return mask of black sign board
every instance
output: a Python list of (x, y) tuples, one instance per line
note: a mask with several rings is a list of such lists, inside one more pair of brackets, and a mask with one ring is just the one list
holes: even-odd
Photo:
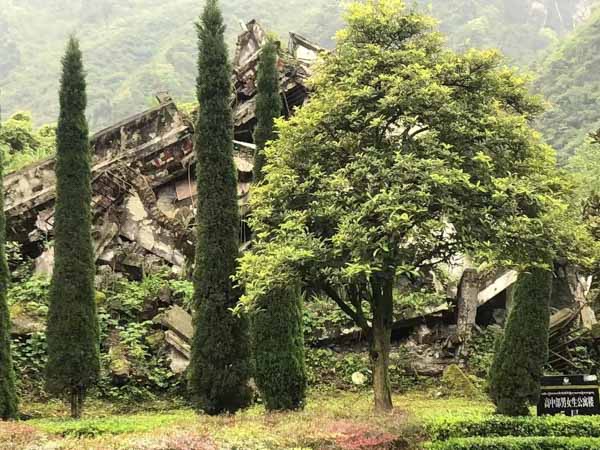
[(575, 375), (573, 376), (547, 376), (542, 378), (541, 383), (541, 393), (537, 408), (537, 415), (565, 415), (569, 416), (586, 415), (600, 415), (600, 398), (598, 382), (598, 378), (593, 375)]

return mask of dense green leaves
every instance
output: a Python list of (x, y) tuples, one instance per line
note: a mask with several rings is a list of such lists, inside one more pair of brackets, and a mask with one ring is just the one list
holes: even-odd
[[(15, 376), (11, 352), (10, 325), (10, 317), (7, 299), (8, 284), (10, 279), (10, 274), (7, 262), (6, 249), (6, 218), (4, 212), (4, 190), (2, 186), (2, 181), (3, 163), (4, 159), (2, 153), (0, 153), (0, 418), (4, 419), (15, 418), (17, 414), (17, 399), (15, 385)], [(2, 133), (2, 128), (0, 128), (0, 133)]]
[[(307, 380), (304, 359), (304, 344), (302, 324), (302, 301), (298, 287), (294, 284), (287, 287), (271, 291), (262, 298), (260, 306), (252, 317), (252, 340), (254, 345), (255, 380), (268, 410), (287, 410), (301, 408), (304, 403)], [(278, 43), (271, 37), (262, 48), (258, 67), (256, 108), (257, 124), (254, 134), (256, 149), (254, 161), (254, 180), (259, 183), (262, 179), (265, 160), (264, 148), (267, 142), (276, 138), (274, 126), (275, 119), (281, 116), (282, 104), (280, 93), (278, 61)]]
[[(382, 327), (388, 326), (392, 309), (389, 304), (376, 302), (392, 293), (389, 283), (395, 285), (425, 278), (431, 269), (461, 253), (471, 253), (484, 262), (506, 265), (541, 264), (576, 247), (578, 233), (585, 234), (574, 219), (568, 219), (564, 179), (555, 170), (554, 155), (529, 124), (542, 108), (539, 99), (528, 94), (527, 81), (507, 68), (496, 51), (474, 51), (459, 55), (443, 47), (440, 35), (433, 30), (434, 21), (408, 8), (399, 0), (387, 0), (351, 4), (346, 28), (338, 33), (336, 50), (326, 56), (313, 77), (311, 101), (287, 122), (279, 121), (280, 139), (268, 146), (265, 184), (253, 190), (251, 222), (258, 238), (252, 252), (243, 256), (239, 275), (246, 285), (248, 305), (272, 289), (286, 286), (298, 279), (329, 296), (369, 335), (371, 331), (370, 311), (385, 311)], [(402, 291), (395, 293), (394, 300), (402, 303)]]
[(586, 142), (588, 133), (600, 128), (600, 110), (598, 106), (598, 92), (600, 88), (600, 79), (598, 75), (600, 67), (600, 59), (597, 49), (600, 38), (600, 12), (596, 11), (588, 21), (560, 44), (544, 61), (535, 84), (537, 89), (543, 94), (550, 103), (548, 111), (541, 118), (540, 127), (546, 139), (557, 149), (564, 160), (573, 154), (580, 146)]
[(56, 145), (56, 130), (54, 126), (47, 125), (35, 130), (32, 121), (32, 116), (28, 113), (21, 112), (14, 114), (1, 124), (0, 133), (0, 149), (3, 155), (5, 173), (9, 173), (20, 168), (25, 165), (54, 154)]
[(432, 450), (588, 450), (600, 447), (600, 439), (595, 438), (561, 437), (507, 437), (495, 438), (473, 437), (472, 438), (452, 439), (445, 442), (436, 443), (425, 447)]
[[(8, 0), (0, 11), (0, 79), (2, 83), (2, 106), (6, 115), (22, 110), (31, 110), (37, 124), (54, 122), (58, 111), (58, 105), (54, 96), (56, 82), (60, 69), (58, 62), (66, 34), (71, 30), (77, 30), (85, 50), (89, 87), (89, 102), (88, 115), (91, 129), (97, 130), (141, 111), (155, 102), (154, 97), (158, 92), (167, 91), (177, 100), (190, 101), (194, 99), (196, 44), (188, 37), (194, 33), (194, 17), (196, 9), (205, 2), (194, 0), (173, 0), (166, 2), (155, 0), (104, 0), (100, 1), (64, 0), (50, 0), (27, 3)], [(285, 2), (274, 0), (223, 0), (222, 5), (227, 26), (226, 39), (233, 50), (239, 29), (239, 20), (258, 19), (266, 28), (286, 38), (289, 31), (301, 33), (322, 44), (330, 46), (332, 37), (340, 24), (340, 2), (336, 0), (289, 0)]]
[(262, 170), (265, 163), (264, 149), (267, 142), (275, 138), (274, 121), (281, 116), (282, 110), (282, 105), (279, 82), (278, 55), (278, 43), (271, 38), (264, 45), (261, 52), (258, 69), (257, 78), (256, 114), (257, 124), (254, 133), (254, 142), (256, 146), (256, 152), (254, 160), (254, 180), (258, 181), (262, 180), (263, 176)]
[(529, 414), (529, 406), (537, 403), (540, 392), (540, 382), (548, 356), (548, 334), (552, 285), (552, 273), (543, 269), (535, 269), (530, 273), (523, 273), (518, 281), (503, 338), (497, 347), (489, 377), (490, 383), (490, 395), (500, 414), (516, 416)]
[(448, 42), (453, 48), (461, 50), (472, 48), (498, 48), (513, 62), (523, 67), (528, 67), (535, 63), (536, 59), (568, 32), (573, 29), (581, 18), (581, 14), (591, 2), (584, 0), (475, 0), (468, 1), (460, 0), (420, 0), (421, 4), (428, 8), (430, 13), (440, 19), (442, 31), (448, 35)]
[[(281, 139), (268, 147), (267, 184), (254, 190), (253, 225), (260, 240), (254, 253), (242, 259), (250, 298), (267, 285), (286, 284), (286, 275), (295, 269), (309, 270), (337, 283), (366, 281), (371, 274), (392, 268), (396, 274), (419, 275), (432, 260), (445, 259), (459, 251), (480, 249), (481, 242), (498, 250), (513, 263), (537, 257), (543, 215), (567, 208), (560, 198), (562, 179), (555, 173), (552, 152), (529, 127), (528, 119), (540, 111), (538, 101), (527, 94), (526, 81), (504, 67), (498, 53), (472, 51), (463, 56), (442, 49), (438, 35), (429, 31), (433, 22), (422, 16), (404, 12), (399, 2), (387, 2), (376, 8), (372, 3), (352, 7), (349, 28), (339, 34), (337, 51), (328, 57), (313, 79), (314, 94), (310, 103), (288, 122), (279, 122)], [(552, 254), (560, 250), (555, 246), (540, 246)], [(526, 229), (535, 233), (531, 241), (524, 239)]]
[(240, 293), (231, 280), (237, 269), (238, 237), (240, 223), (237, 200), (237, 179), (233, 161), (233, 130), (230, 97), (232, 91), (227, 50), (224, 39), (224, 24), (217, 0), (209, 0), (198, 24), (199, 70), (197, 91), (200, 108), (196, 125), (195, 148), (197, 157), (196, 170), (198, 188), (196, 225), (197, 241), (194, 275), (194, 316), (195, 328), (189, 372), (189, 389), (194, 408), (210, 414), (235, 411), (249, 404), (250, 350), (247, 319), (233, 315), (231, 310), (237, 303)]
[(253, 341), (255, 364), (255, 380), (266, 408), (270, 410), (294, 410), (304, 406), (307, 384), (307, 378), (305, 364), (303, 328), (302, 299), (298, 288), (292, 286), (288, 288), (276, 290), (261, 298), (260, 303), (252, 317)]
[(91, 175), (88, 130), (85, 116), (86, 100), (86, 89), (81, 52), (76, 38), (70, 38), (63, 61), (63, 74), (61, 79), (60, 100), (61, 109), (57, 131), (57, 157), (56, 162), (57, 194), (54, 220), (55, 250), (55, 260), (51, 287), (47, 329), (48, 356), (46, 386), (49, 392), (58, 396), (71, 395), (72, 413), (76, 418), (80, 413), (85, 390), (95, 383), (99, 375), (99, 329), (94, 290), (95, 261), (93, 251), (91, 232)]

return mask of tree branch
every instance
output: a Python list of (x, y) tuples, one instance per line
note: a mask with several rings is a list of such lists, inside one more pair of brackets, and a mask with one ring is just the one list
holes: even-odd
[(332, 286), (327, 283), (320, 283), (320, 289), (336, 303), (342, 310), (345, 313), (362, 329), (365, 334), (368, 334), (370, 331), (370, 327), (367, 322), (361, 309), (360, 312), (353, 310), (341, 297)]

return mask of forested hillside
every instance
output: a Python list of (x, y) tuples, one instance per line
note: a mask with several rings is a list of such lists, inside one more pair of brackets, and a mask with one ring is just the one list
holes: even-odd
[(597, 11), (588, 22), (565, 40), (547, 59), (540, 70), (540, 75), (536, 83), (538, 90), (550, 101), (550, 107), (543, 117), (540, 126), (547, 140), (565, 157), (572, 155), (583, 142), (588, 134), (600, 127), (600, 54), (598, 50), (600, 43), (600, 11)]
[(531, 68), (543, 51), (547, 49), (588, 17), (595, 0), (419, 0), (428, 7), (430, 13), (441, 20), (441, 29), (448, 36), (450, 45), (458, 50), (473, 47), (487, 48), (492, 47), (501, 49), (513, 62), (523, 67)]
[[(97, 130), (153, 104), (156, 91), (169, 91), (177, 100), (186, 101), (194, 97), (195, 38), (194, 24), (203, 2), (199, 0), (174, 0), (167, 2), (159, 0), (33, 0), (26, 2), (15, 0), (0, 0), (0, 84), (4, 116), (19, 111), (31, 111), (35, 123), (39, 125), (55, 121), (58, 108), (56, 95), (60, 55), (68, 34), (73, 31), (80, 37), (88, 73), (89, 118), (92, 129)], [(416, 0), (418, 5), (441, 21), (441, 29), (448, 37), (449, 44), (458, 50), (473, 47), (497, 47), (504, 51), (511, 62), (526, 68), (535, 68), (535, 62), (574, 27), (588, 17), (594, 0)], [(285, 37), (288, 31), (298, 32), (326, 46), (332, 46), (334, 32), (342, 26), (340, 0), (291, 0), (284, 2), (273, 0), (223, 0), (222, 5), (227, 22), (229, 45), (233, 49), (240, 22), (256, 18), (269, 29)], [(552, 94), (554, 87), (543, 80), (544, 92)], [(554, 71), (543, 79), (552, 79)]]
[[(108, 125), (152, 104), (155, 92), (167, 90), (180, 101), (194, 98), (194, 78), (196, 51), (194, 23), (203, 5), (202, 0), (101, 0), (33, 0), (26, 2), (15, 0), (0, 0), (0, 87), (2, 91), (2, 104), (5, 114), (23, 110), (31, 111), (37, 124), (56, 121), (58, 109), (57, 94), (60, 59), (68, 34), (75, 31), (81, 40), (88, 75), (89, 117), (92, 130)], [(224, 0), (221, 5), (226, 14), (230, 47), (235, 44), (235, 36), (240, 28), (238, 22), (258, 18), (268, 28), (285, 36), (289, 30), (302, 33), (326, 45), (330, 45), (333, 33), (340, 25), (338, 0), (291, 0), (284, 2), (269, 0)]]

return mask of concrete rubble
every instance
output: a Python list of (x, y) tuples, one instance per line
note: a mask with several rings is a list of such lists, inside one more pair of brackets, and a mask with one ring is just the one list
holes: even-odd
[[(91, 138), (92, 156), (94, 239), (97, 263), (139, 278), (153, 265), (167, 265), (177, 272), (183, 272), (193, 257), (196, 184), (192, 118), (180, 111), (169, 94), (157, 94), (157, 106), (98, 132)], [(509, 307), (517, 272), (498, 269), (481, 275), (462, 260), (449, 269), (455, 284), (443, 285), (433, 277), (432, 284), (448, 298), (448, 304), (403, 318), (394, 324), (394, 336), (408, 339), (415, 349), (441, 342), (441, 347), (452, 351), (421, 351), (423, 359), (415, 359), (415, 372), (423, 374), (439, 374), (460, 355), (464, 354), (473, 331), (482, 326), (501, 325)], [(4, 182), (8, 240), (20, 242), (35, 260), (35, 273), (50, 274), (53, 263), (53, 250), (45, 245), (52, 239), (55, 194), (54, 158), (48, 158), (6, 176)], [(247, 216), (255, 148), (252, 135), (256, 122), (256, 83), (258, 55), (267, 34), (255, 20), (243, 25), (233, 61), (234, 161), (237, 169), (242, 249), (248, 246), (251, 234), (245, 222)], [(282, 51), (278, 62), (285, 116), (289, 116), (307, 101), (309, 94), (307, 83), (313, 64), (324, 49), (301, 36), (290, 32), (288, 47)], [(180, 374), (188, 365), (192, 332), (191, 315), (176, 305), (155, 319), (166, 329), (164, 334), (172, 369)], [(557, 308), (572, 321), (575, 315), (587, 329), (597, 324), (592, 310), (584, 301), (590, 285), (572, 267), (561, 267), (557, 281), (562, 297)], [(333, 336), (323, 337), (321, 345), (364, 339), (359, 330), (346, 330)], [(117, 372), (124, 375), (130, 369), (123, 364)], [(25, 330), (32, 327), (28, 322), (18, 325)]]
[[(98, 132), (91, 137), (94, 238), (97, 263), (139, 278), (148, 270), (148, 264), (168, 265), (176, 272), (183, 272), (192, 259), (194, 250), (194, 224), (196, 187), (193, 119), (178, 109), (174, 101), (165, 92), (157, 95), (157, 106)], [(35, 262), (35, 273), (50, 275), (53, 264), (53, 248), (45, 246), (52, 239), (55, 194), (54, 158), (48, 158), (6, 176), (4, 182), (8, 240), (19, 242)], [(237, 44), (232, 76), (235, 92), (232, 102), (234, 114), (234, 160), (238, 174), (238, 194), (242, 224), (242, 248), (247, 247), (251, 234), (244, 221), (247, 214), (255, 148), (252, 135), (256, 122), (255, 114), (256, 78), (259, 50), (267, 34), (255, 20), (244, 25)], [(285, 110), (281, 112), (287, 117), (309, 97), (306, 81), (310, 75), (310, 67), (321, 48), (298, 35), (290, 34), (289, 50), (282, 49), (279, 65)], [(165, 340), (169, 345), (174, 368), (180, 371), (187, 365), (192, 318), (183, 329), (168, 322)]]

